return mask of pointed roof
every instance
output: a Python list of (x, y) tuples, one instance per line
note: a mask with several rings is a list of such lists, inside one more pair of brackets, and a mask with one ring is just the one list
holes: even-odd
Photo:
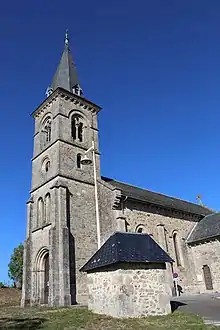
[(115, 233), (108, 238), (108, 239), (94, 255), (90, 259), (80, 270), (81, 271), (85, 272), (112, 265), (115, 265), (119, 263), (163, 263), (167, 262), (172, 263), (173, 259), (147, 234), (132, 233), (124, 232), (115, 232)]
[(73, 88), (80, 85), (80, 84), (76, 70), (76, 68), (70, 51), (69, 44), (69, 40), (67, 32), (66, 33), (65, 40), (65, 44), (63, 53), (52, 82), (51, 87), (52, 91), (54, 91), (59, 87), (60, 87), (68, 91), (73, 93)]

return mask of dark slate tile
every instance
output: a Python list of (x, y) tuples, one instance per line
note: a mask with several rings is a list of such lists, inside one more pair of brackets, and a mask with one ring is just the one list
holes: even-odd
[(208, 215), (201, 220), (200, 221), (196, 226), (187, 241), (189, 243), (191, 243), (201, 241), (210, 238), (220, 236), (220, 213), (213, 213), (215, 214)]
[(81, 269), (81, 271), (87, 271), (96, 269), (110, 265), (123, 262), (130, 263), (155, 263), (174, 262), (165, 251), (147, 234), (129, 233), (116, 232), (114, 233)]
[(158, 193), (143, 189), (113, 180), (113, 179), (102, 177), (102, 179), (110, 184), (117, 189), (121, 190), (123, 195), (135, 199), (151, 203), (156, 205), (190, 213), (205, 216), (214, 212), (202, 206), (186, 201)]

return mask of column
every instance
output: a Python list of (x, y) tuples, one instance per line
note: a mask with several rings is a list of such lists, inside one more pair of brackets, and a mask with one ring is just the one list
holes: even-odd
[(54, 199), (51, 199), (53, 210), (52, 214), (56, 217), (51, 221), (56, 225), (51, 228), (50, 233), (50, 282), (51, 292), (49, 297), (50, 305), (67, 306), (71, 305), (70, 284), (70, 272), (69, 253), (70, 255), (69, 246), (69, 233), (67, 214), (67, 188), (59, 184), (54, 186), (52, 195)]
[(30, 305), (32, 298), (32, 258), (31, 260), (32, 252), (31, 233), (31, 229), (33, 214), (32, 210), (33, 208), (33, 202), (34, 201), (30, 200), (27, 203), (27, 224), (26, 239), (24, 243), (23, 267), (22, 291), (21, 307), (26, 307), (24, 306)]

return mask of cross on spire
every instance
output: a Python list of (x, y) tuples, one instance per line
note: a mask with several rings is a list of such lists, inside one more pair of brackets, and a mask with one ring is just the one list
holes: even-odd
[(68, 29), (66, 29), (65, 38), (65, 45), (68, 46), (69, 46), (69, 42)]
[(62, 56), (53, 79), (51, 86), (48, 87), (46, 93), (47, 97), (54, 91), (59, 87), (60, 87), (74, 94), (81, 96), (82, 94), (82, 89), (80, 86), (80, 84), (73, 59), (69, 48), (69, 39), (68, 30), (66, 30), (65, 35), (65, 44)]

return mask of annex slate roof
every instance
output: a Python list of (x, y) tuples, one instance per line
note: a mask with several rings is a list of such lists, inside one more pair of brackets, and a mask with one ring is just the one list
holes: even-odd
[(76, 70), (76, 69), (69, 47), (68, 38), (65, 44), (64, 49), (60, 62), (58, 66), (51, 85), (52, 90), (54, 91), (59, 87), (60, 87), (68, 91), (73, 92), (73, 87), (80, 84)]
[(103, 267), (119, 263), (155, 263), (174, 262), (169, 256), (149, 235), (145, 234), (131, 233), (121, 232), (117, 232), (112, 235), (80, 270), (85, 272), (90, 270), (94, 270)]
[(102, 177), (102, 179), (110, 184), (117, 189), (121, 190), (122, 194), (130, 198), (139, 200), (145, 202), (147, 202), (164, 207), (182, 211), (190, 213), (205, 216), (214, 212), (205, 207), (186, 201), (176, 198), (161, 194), (130, 185), (120, 182), (110, 178)]
[(220, 213), (216, 213), (208, 215), (199, 221), (186, 242), (191, 243), (201, 241), (219, 236), (220, 236)]

